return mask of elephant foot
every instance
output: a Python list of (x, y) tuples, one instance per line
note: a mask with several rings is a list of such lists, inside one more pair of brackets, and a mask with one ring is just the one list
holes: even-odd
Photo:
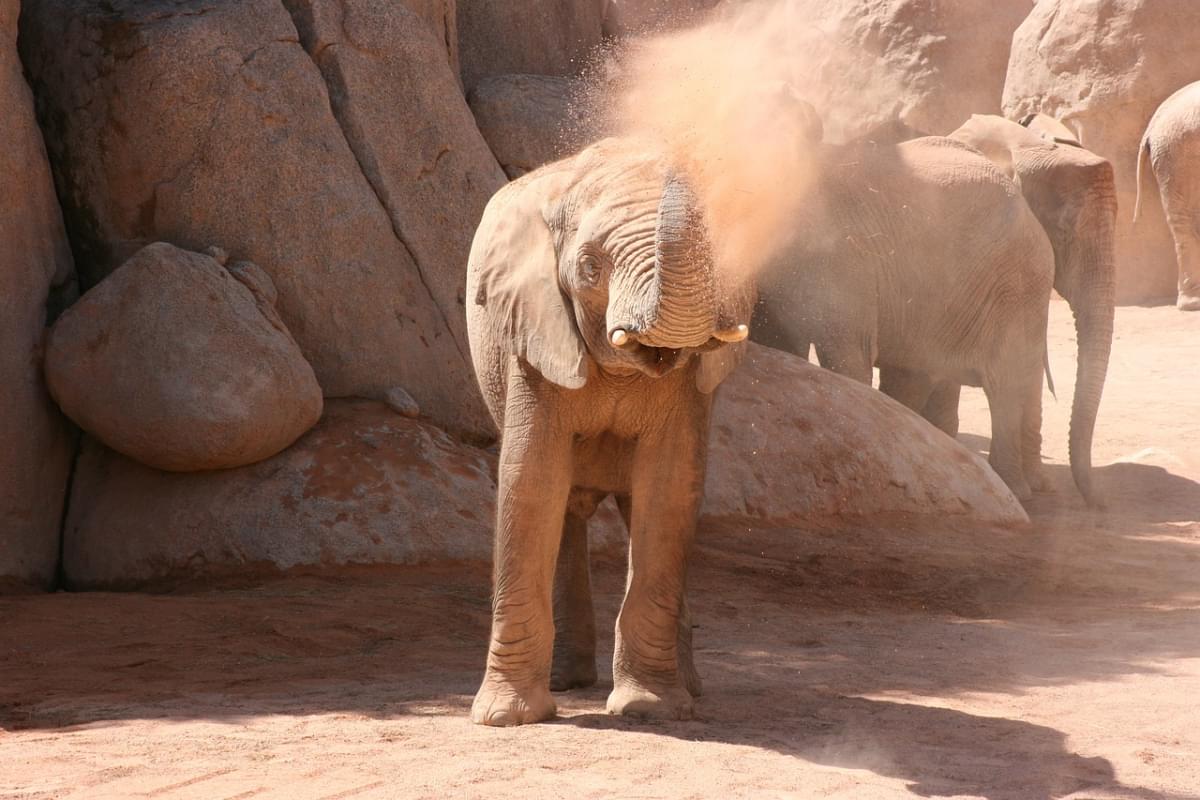
[(1052, 490), (1051, 483), (1040, 468), (1035, 469), (1026, 467), (1025, 472), (1025, 478), (1028, 485), (1033, 493), (1050, 493)]
[(485, 676), (484, 681), (476, 695), (471, 710), (471, 721), (476, 724), (501, 727), (533, 723), (553, 718), (556, 713), (556, 704), (545, 686), (516, 686), (502, 679)]
[(589, 687), (595, 684), (597, 680), (597, 673), (594, 654), (589, 653), (585, 655), (563, 654), (556, 652), (554, 657), (550, 680), (550, 691), (567, 691), (572, 689)]
[(607, 702), (607, 710), (610, 714), (630, 716), (646, 719), (685, 720), (692, 718), (694, 709), (692, 697), (688, 690), (678, 686), (655, 689), (651, 689), (627, 679), (619, 679)]
[(1177, 309), (1184, 311), (1200, 311), (1200, 293), (1190, 293), (1180, 292), (1177, 301)]

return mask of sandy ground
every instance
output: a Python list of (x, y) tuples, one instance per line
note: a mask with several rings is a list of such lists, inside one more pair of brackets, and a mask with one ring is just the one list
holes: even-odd
[[(1073, 358), (1070, 317), (1059, 302), (1053, 310), (1052, 353), (1061, 402), (1048, 401), (1045, 448), (1058, 491), (1032, 502), (1033, 528), (1021, 531), (957, 529), (950, 523), (896, 519), (847, 528), (749, 530), (708, 521), (692, 573), (698, 659), (706, 690), (695, 722), (643, 723), (603, 715), (609, 680), (594, 689), (559, 695), (560, 720), (519, 730), (472, 727), (465, 716), (481, 673), (488, 616), (488, 569), (477, 564), (269, 580), (156, 595), (87, 594), (0, 598), (0, 797), (359, 798), (416, 797), (773, 797), (1200, 798), (1200, 465), (1200, 317), (1165, 308), (1122, 308), (1095, 456), (1111, 508), (1103, 514), (1082, 508), (1063, 466)], [(617, 562), (599, 564), (597, 579), (606, 660), (623, 571)], [(964, 398), (964, 442), (985, 449), (988, 417), (978, 391)]]

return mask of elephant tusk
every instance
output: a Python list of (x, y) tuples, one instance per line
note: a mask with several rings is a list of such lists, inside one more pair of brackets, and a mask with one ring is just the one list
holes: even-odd
[(735, 327), (723, 330), (719, 330), (714, 333), (714, 338), (726, 343), (735, 343), (743, 341), (747, 339), (749, 335), (749, 329), (747, 324), (739, 324)]
[(623, 329), (618, 328), (611, 333), (610, 338), (612, 345), (617, 348), (624, 348), (633, 342), (632, 337)]

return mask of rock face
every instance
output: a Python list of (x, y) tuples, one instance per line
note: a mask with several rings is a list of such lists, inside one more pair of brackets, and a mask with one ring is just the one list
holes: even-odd
[(717, 5), (721, 0), (609, 0), (604, 21), (604, 31), (607, 36), (620, 37), (667, 32), (693, 24), (703, 19), (705, 14)]
[(242, 466), (276, 455), (316, 423), (322, 410), (322, 395), (311, 368), (271, 304), (270, 280), (253, 265), (244, 263), (228, 272), (217, 260), (160, 243), (144, 248), (66, 311), (51, 331), (46, 354), (46, 378), (53, 396), (70, 419), (105, 444), (145, 464), (165, 470), (190, 471)]
[(368, 0), (289, 0), (303, 45), (320, 69), (330, 90), (332, 108), (362, 169), (391, 220), (392, 227), (420, 267), (424, 280), (457, 340), (465, 343), (464, 283), (466, 266), (473, 234), (488, 200), (507, 180), (477, 128), (454, 75), (438, 57), (446, 45), (434, 35), (424, 19), (400, 6)]
[(1136, 194), (1136, 169), (1139, 140), (1158, 104), (1182, 86), (1200, 77), (1200, 52), (1194, 46), (1193, 37), (1180, 32), (1195, 30), (1200, 23), (1200, 5), (1186, 0), (1041, 0), (1015, 34), (1004, 94), (1004, 114), (1013, 120), (1037, 111), (1059, 119), (1077, 131), (1083, 146), (1113, 162), (1120, 209), (1116, 234), (1118, 302), (1133, 302), (1167, 297), (1175, 294), (1176, 272), (1173, 245), (1157, 197), (1144, 198), (1143, 218), (1135, 226), (1130, 222)]
[[(315, 65), (284, 5), (274, 0), (28, 0), (22, 19), (21, 53), (34, 89), (84, 286), (93, 285), (144, 244), (163, 240), (195, 251), (214, 244), (263, 268), (278, 289), (278, 310), (311, 364), (326, 396), (373, 396), (402, 384), (437, 422), (470, 435), (489, 436), (492, 430), (470, 370), (460, 296), (470, 229), (472, 212), (503, 177), (471, 126), (460, 126), (469, 115), (450, 68), (445, 44), (427, 23), (429, 11), (413, 13), (402, 4), (292, 2), (309, 45), (327, 46)], [(386, 103), (362, 102), (363, 92), (386, 91)], [(427, 215), (415, 219), (411, 210), (422, 202)], [(376, 35), (395, 37), (381, 50)], [(395, 80), (406, 62), (413, 75)]]
[(583, 143), (581, 134), (572, 125), (570, 108), (574, 83), (573, 79), (557, 76), (516, 74), (489, 77), (479, 81), (467, 98), (481, 133), (508, 176), (514, 179), (540, 166), (565, 156), (579, 148)]
[(0, 384), (3, 388), (3, 410), (0, 414), (0, 589), (46, 587), (54, 580), (58, 556), (60, 523), (69, 467), (71, 444), (67, 426), (46, 394), (39, 368), (49, 299), (68, 284), (73, 268), (41, 135), (35, 121), (33, 101), (16, 54), (18, 3), (0, 2), (0, 108), (4, 109), (4, 123), (0, 135), (0, 275)]
[[(377, 402), (332, 400), (319, 424), (290, 448), (272, 459), (238, 469), (183, 475), (152, 470), (86, 439), (76, 474), (64, 537), (64, 574), (72, 588), (125, 588), (185, 578), (282, 570), (308, 566), (327, 568), (372, 563), (402, 564), (445, 559), (487, 560), (491, 557), (495, 490), (495, 456), (459, 443), (434, 426), (402, 416)], [(618, 513), (606, 505), (591, 526), (594, 548), (619, 546), (624, 536)]]
[(576, 75), (583, 69), (589, 56), (602, 41), (605, 13), (609, 0), (530, 0), (457, 0), (457, 16), (463, 84), (469, 92), (482, 78), (505, 74)]
[(832, 517), (853, 517), (892, 512), (964, 516), (986, 523), (1017, 524), (1029, 521), (1022, 507), (985, 461), (884, 394), (847, 378), (819, 368), (789, 354), (752, 344), (742, 365), (720, 386), (714, 407), (704, 513), (711, 516), (750, 518), (769, 523), (796, 524)]
[(850, 141), (892, 119), (927, 134), (945, 134), (955, 129), (973, 113), (999, 113), (1011, 34), (1030, 11), (1030, 0), (1000, 0), (984, 3), (931, 0), (794, 0), (781, 24), (795, 27), (797, 57), (802, 67), (793, 80), (803, 96), (816, 106), (824, 122), (828, 142)]

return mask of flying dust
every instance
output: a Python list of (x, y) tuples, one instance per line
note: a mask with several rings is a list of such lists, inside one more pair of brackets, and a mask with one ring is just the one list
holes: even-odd
[(826, 0), (753, 0), (721, 4), (700, 24), (686, 30), (637, 39), (605, 53), (592, 68), (582, 104), (586, 127), (598, 132), (634, 137), (663, 152), (677, 171), (688, 176), (704, 208), (720, 264), (750, 274), (787, 246), (794, 232), (797, 214), (813, 182), (815, 149), (821, 125), (837, 139), (847, 130), (846, 120), (880, 120), (894, 116), (886, 74), (872, 88), (847, 95), (833, 86), (864, 53), (848, 51), (839, 44), (843, 13), (827, 13)]

